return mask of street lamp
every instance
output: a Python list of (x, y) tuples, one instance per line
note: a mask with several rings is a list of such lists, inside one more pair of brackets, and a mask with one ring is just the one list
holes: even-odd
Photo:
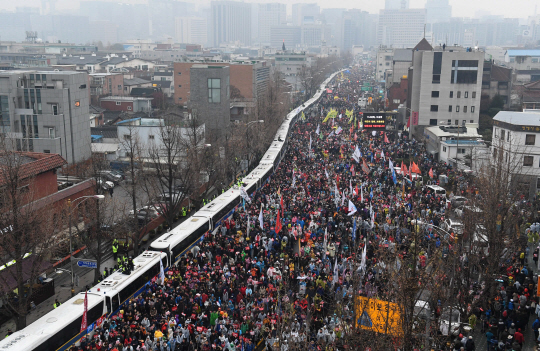
[[(72, 296), (74, 293), (74, 277), (73, 262), (72, 251), (73, 253), (72, 244), (72, 229), (71, 218), (73, 210), (77, 208), (78, 204), (79, 205), (87, 199), (92, 198), (99, 200), (104, 198), (106, 196), (102, 195), (91, 195), (87, 196), (82, 196), (73, 200), (69, 199), (68, 198), (67, 203), (69, 208), (69, 212), (68, 216), (69, 216), (69, 232), (70, 254), (70, 259), (71, 281), (71, 290)], [(74, 202), (81, 199), (84, 199), (78, 203), (73, 209), (72, 207), (72, 202)]]
[(246, 135), (247, 153), (247, 171), (249, 171), (250, 161), (250, 151), (248, 133), (248, 127), (253, 124), (258, 123), (264, 123), (264, 120), (256, 120), (254, 121), (248, 122), (246, 125)]

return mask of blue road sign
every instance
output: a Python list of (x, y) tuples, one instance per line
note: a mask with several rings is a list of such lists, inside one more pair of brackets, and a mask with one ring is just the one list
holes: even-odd
[(97, 269), (97, 262), (90, 260), (78, 260), (77, 263), (78, 266), (81, 267), (96, 269)]

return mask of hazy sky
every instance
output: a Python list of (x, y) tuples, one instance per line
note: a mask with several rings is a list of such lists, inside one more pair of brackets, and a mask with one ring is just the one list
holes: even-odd
[[(475, 14), (482, 14), (503, 15), (506, 17), (511, 17), (526, 18), (535, 13), (535, 6), (538, 6), (537, 13), (540, 13), (540, 0), (449, 0), (452, 7), (452, 15), (456, 17), (475, 17)], [(384, 7), (384, 0), (318, 0), (319, 5), (323, 8), (358, 8), (372, 13), (376, 13)], [(41, 0), (0, 0), (0, 10), (14, 10), (16, 6), (26, 6), (41, 7)], [(57, 9), (77, 9), (80, 0), (57, 0)], [(410, 0), (410, 8), (424, 7), (426, 0)], [(290, 4), (298, 2), (314, 2), (317, 0), (289, 0), (287, 1), (276, 1), (278, 2)], [(199, 4), (204, 3), (209, 4), (210, 0), (183, 0), (185, 1)], [(123, 0), (124, 3), (140, 3), (148, 0)], [(247, 2), (273, 2), (270, 0), (247, 0)], [(114, 1), (112, 0), (103, 0), (106, 1)]]

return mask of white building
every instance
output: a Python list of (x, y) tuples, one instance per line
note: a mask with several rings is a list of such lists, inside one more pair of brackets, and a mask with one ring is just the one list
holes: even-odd
[(384, 81), (386, 78), (385, 72), (392, 69), (394, 50), (390, 48), (382, 47), (377, 51), (376, 66), (376, 81)]
[(528, 187), (530, 196), (534, 196), (540, 192), (540, 112), (523, 112), (501, 111), (493, 118), (492, 151), (491, 155), (493, 164), (501, 163), (508, 164), (508, 168), (512, 173), (515, 178), (523, 190)]
[(175, 17), (175, 36), (178, 42), (182, 43), (186, 43), (206, 45), (208, 41), (207, 25), (207, 21), (205, 18), (197, 17)]
[(377, 43), (380, 45), (392, 46), (396, 48), (402, 48), (413, 47), (424, 35), (426, 20), (426, 9), (398, 9), (396, 10), (380, 10), (377, 32)]
[(484, 60), (484, 53), (479, 51), (470, 51), (460, 47), (433, 48), (423, 39), (413, 51), (413, 57), (412, 76), (408, 77), (412, 80), (412, 87), (410, 92), (411, 100), (412, 121), (411, 126), (415, 135), (422, 135), (421, 129), (427, 126), (448, 125), (464, 125), (468, 123), (478, 123), (479, 119), (480, 101)]
[(427, 151), (434, 156), (435, 159), (449, 163), (456, 161), (464, 161), (466, 155), (471, 155), (471, 148), (483, 146), (482, 136), (478, 132), (478, 124), (467, 124), (464, 126), (438, 126), (426, 127), (423, 132), (423, 137), (425, 141)]
[[(125, 142), (131, 139), (136, 138), (141, 150), (141, 158), (147, 158), (150, 156), (149, 151), (157, 149), (162, 150), (166, 150), (162, 136), (162, 130), (165, 124), (163, 119), (139, 118), (123, 121), (118, 124), (117, 131), (119, 140), (118, 151), (118, 155), (120, 159), (124, 158), (128, 156), (129, 148), (130, 143)], [(193, 131), (190, 127), (176, 127), (180, 129), (179, 134), (181, 138), (188, 140)], [(197, 128), (197, 135), (202, 146), (205, 142), (204, 132), (205, 134), (205, 125), (203, 124)], [(182, 151), (180, 154), (183, 155)]]
[(286, 25), (286, 5), (278, 3), (265, 3), (263, 4), (258, 4), (258, 29), (259, 41), (261, 45), (271, 45), (271, 27), (274, 26)]

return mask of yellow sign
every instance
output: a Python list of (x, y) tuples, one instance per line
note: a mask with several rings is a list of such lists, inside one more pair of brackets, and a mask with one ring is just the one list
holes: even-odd
[(356, 328), (371, 330), (375, 332), (394, 335), (402, 335), (401, 320), (399, 306), (395, 303), (388, 302), (381, 300), (358, 296), (356, 299), (355, 307), (356, 317)]

